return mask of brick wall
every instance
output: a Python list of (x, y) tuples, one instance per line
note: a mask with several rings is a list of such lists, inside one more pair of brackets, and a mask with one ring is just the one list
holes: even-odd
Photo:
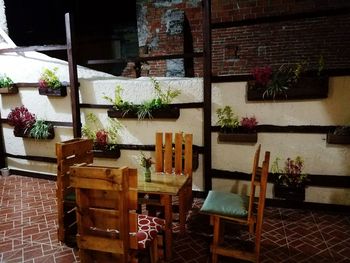
[[(250, 73), (253, 67), (269, 64), (273, 67), (278, 67), (283, 64), (290, 63), (297, 63), (305, 60), (309, 61), (309, 69), (317, 68), (317, 62), (320, 56), (324, 57), (326, 68), (349, 68), (350, 54), (350, 15), (338, 15), (336, 16), (324, 16), (273, 23), (269, 23), (212, 30), (213, 75), (239, 74)], [(147, 10), (146, 17), (149, 36), (147, 41), (154, 44), (148, 55), (160, 55), (182, 53), (184, 49), (184, 35), (169, 36), (166, 32), (165, 24), (162, 18), (165, 12), (170, 9), (178, 9), (184, 11), (192, 37), (192, 48), (194, 52), (202, 51), (203, 42), (202, 21), (202, 7), (200, 1), (190, 0), (176, 1), (144, 1), (139, 0), (138, 4)], [(212, 0), (212, 22), (218, 22), (237, 21), (262, 17), (296, 14), (308, 12), (324, 11), (350, 7), (350, 1), (342, 0), (218, 0)], [(150, 62), (147, 66), (148, 71), (143, 71), (144, 75), (164, 76), (165, 70), (165, 62)], [(202, 76), (202, 59), (194, 59), (194, 77)], [(238, 48), (239, 60), (231, 59), (232, 49)]]

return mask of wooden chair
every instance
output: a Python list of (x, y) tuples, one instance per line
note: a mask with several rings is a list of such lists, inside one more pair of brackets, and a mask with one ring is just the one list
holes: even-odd
[[(72, 187), (76, 189), (77, 218), (78, 228), (77, 242), (79, 250), (79, 256), (82, 263), (87, 262), (137, 262), (137, 251), (144, 249), (150, 245), (151, 253), (151, 262), (158, 262), (156, 233), (163, 227), (164, 221), (137, 214), (137, 170), (125, 167), (117, 168), (90, 166), (72, 166), (70, 179)], [(143, 221), (142, 227), (138, 226), (140, 221), (151, 220), (147, 223), (148, 231), (142, 229), (147, 225)]]
[(56, 143), (57, 171), (57, 188), (56, 192), (58, 213), (58, 240), (69, 246), (76, 246), (76, 236), (77, 230), (76, 225), (75, 200), (75, 192), (74, 188), (70, 187), (70, 181), (69, 166), (80, 163), (86, 163), (88, 164), (93, 162), (93, 153), (92, 155), (93, 144), (92, 140), (76, 138), (74, 139), (62, 142)]
[[(201, 213), (204, 213), (210, 215), (214, 230), (214, 235), (211, 249), (212, 251), (212, 262), (216, 263), (218, 259), (218, 255), (237, 258), (254, 262), (259, 262), (260, 252), (260, 246), (264, 208), (265, 204), (266, 189), (270, 156), (270, 152), (265, 152), (265, 157), (262, 168), (258, 167), (255, 161), (258, 159), (257, 152), (261, 150), (259, 145), (254, 159), (251, 193), (249, 200), (244, 196), (232, 193), (227, 193), (215, 191), (210, 191), (201, 209)], [(238, 248), (231, 244), (228, 248), (224, 244), (224, 223), (231, 223), (244, 225), (249, 227), (250, 233), (255, 233), (255, 239), (252, 250), (245, 250), (241, 243)], [(257, 186), (260, 188), (256, 214), (254, 212), (254, 201), (255, 197), (252, 194)]]
[[(173, 141), (173, 134), (170, 132), (163, 133), (158, 131), (156, 134), (155, 155), (156, 153), (155, 162), (155, 172), (173, 173), (181, 175), (189, 175), (189, 180), (185, 186), (185, 190), (178, 196), (178, 202), (173, 202), (173, 206), (179, 213), (180, 229), (180, 233), (184, 233), (187, 213), (191, 209), (193, 200), (192, 193), (192, 155), (193, 135), (191, 134), (175, 133), (174, 142)], [(150, 196), (148, 199), (141, 202), (158, 206), (161, 206), (160, 202), (154, 197)], [(149, 204), (146, 209), (152, 210)]]

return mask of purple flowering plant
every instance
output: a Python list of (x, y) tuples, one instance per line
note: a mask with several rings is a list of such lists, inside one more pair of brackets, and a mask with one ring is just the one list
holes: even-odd
[(273, 174), (278, 174), (277, 181), (278, 184), (280, 184), (292, 187), (304, 187), (306, 182), (308, 181), (308, 177), (307, 174), (303, 173), (304, 164), (304, 160), (299, 156), (297, 156), (293, 159), (288, 157), (285, 161), (284, 163), (284, 167), (282, 169), (279, 165), (279, 161), (281, 160), (278, 156), (272, 164), (271, 169), (271, 170)]

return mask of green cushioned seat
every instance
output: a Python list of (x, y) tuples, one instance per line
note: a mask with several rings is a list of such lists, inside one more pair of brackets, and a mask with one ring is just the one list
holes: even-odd
[(217, 214), (230, 217), (243, 217), (241, 218), (247, 217), (248, 213), (249, 198), (247, 196), (243, 196), (236, 194), (227, 192), (213, 191), (209, 191), (207, 198), (205, 200), (200, 212), (208, 214)]

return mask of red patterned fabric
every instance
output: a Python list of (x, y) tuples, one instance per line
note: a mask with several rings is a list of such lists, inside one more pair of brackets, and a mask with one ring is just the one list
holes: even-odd
[(138, 217), (138, 233), (136, 234), (138, 241), (138, 248), (141, 249), (145, 249), (148, 245), (157, 235), (164, 227), (165, 223), (165, 220), (156, 217), (146, 216), (148, 215), (139, 214)]

